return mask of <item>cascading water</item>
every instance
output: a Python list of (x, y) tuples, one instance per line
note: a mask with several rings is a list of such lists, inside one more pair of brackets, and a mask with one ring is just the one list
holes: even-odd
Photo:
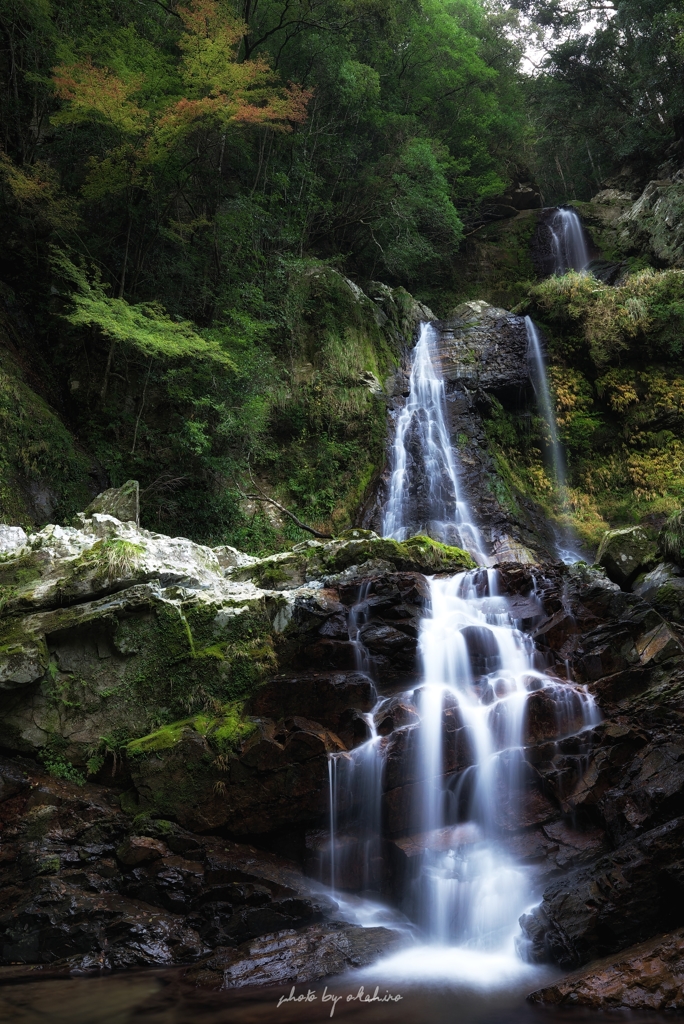
[(435, 331), (431, 324), (423, 323), (414, 351), (409, 386), (409, 398), (398, 416), (392, 456), (392, 472), (383, 525), (383, 535), (402, 541), (413, 535), (425, 533), (437, 540), (466, 548), (482, 565), (487, 562), (479, 532), (473, 522), (468, 505), (461, 493), (454, 454), (446, 424), (444, 380), (436, 371), (432, 356)]
[(556, 210), (549, 224), (554, 265), (554, 273), (561, 275), (570, 270), (583, 271), (590, 261), (590, 257), (584, 232), (580, 218), (574, 209), (561, 207)]
[[(544, 673), (532, 640), (516, 627), (508, 597), (497, 595), (497, 571), (484, 568), (430, 581), (431, 611), (422, 619), (419, 642), (422, 664), (422, 681), (399, 695), (380, 697), (371, 715), (366, 716), (371, 738), (348, 754), (338, 755), (331, 771), (331, 865), (335, 889), (387, 891), (387, 862), (383, 860), (382, 811), (385, 757), (395, 742), (409, 764), (402, 799), (409, 802), (403, 825), (390, 836), (407, 861), (396, 897), (407, 917), (420, 928), (426, 947), (413, 947), (378, 965), (387, 978), (441, 979), (488, 987), (508, 984), (532, 969), (521, 956), (519, 919), (536, 899), (531, 870), (518, 864), (505, 837), (518, 826), (534, 771), (526, 759), (525, 746), (530, 743), (530, 701), (535, 702), (535, 722), (545, 718), (549, 741), (576, 734), (600, 720), (594, 701), (584, 688)], [(481, 556), (479, 536), (459, 495), (456, 472), (444, 420), (444, 388), (430, 356), (431, 329), (423, 328), (415, 353), (409, 400), (397, 424), (391, 492), (386, 515), (386, 533), (405, 538), (408, 528), (402, 502), (414, 503), (416, 488), (425, 488), (426, 525), (452, 526), (476, 556)], [(355, 647), (357, 668), (372, 674), (372, 665), (362, 641), (369, 591), (361, 589), (350, 617), (349, 636)], [(374, 723), (386, 719), (385, 705), (398, 700), (413, 708), (420, 720), (396, 725), (390, 735), (378, 736)], [(342, 863), (352, 849), (358, 866), (346, 874)], [(427, 478), (415, 483), (414, 472)]]
[[(558, 496), (562, 507), (567, 509), (567, 483), (565, 462), (563, 449), (558, 437), (556, 419), (551, 398), (545, 359), (538, 330), (530, 317), (526, 315), (525, 322), (528, 344), (528, 356), (532, 371), (531, 376), (539, 410), (547, 426), (549, 434), (552, 467)], [(559, 557), (567, 563), (574, 563), (583, 557), (576, 549), (571, 538), (563, 537), (556, 540)]]

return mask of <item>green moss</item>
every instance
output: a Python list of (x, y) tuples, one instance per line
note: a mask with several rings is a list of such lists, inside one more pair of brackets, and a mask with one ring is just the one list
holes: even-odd
[(145, 754), (152, 754), (175, 747), (181, 740), (186, 730), (191, 730), (207, 738), (210, 745), (217, 753), (224, 753), (236, 749), (240, 743), (256, 730), (255, 724), (242, 716), (243, 702), (234, 702), (225, 704), (219, 715), (198, 715), (168, 724), (145, 736), (129, 741), (125, 748), (128, 755), (133, 757)]
[(143, 737), (130, 741), (125, 748), (128, 755), (133, 756), (169, 749), (176, 745), (180, 740), (184, 731), (187, 727), (194, 728), (195, 719), (187, 718), (164, 726)]
[(680, 566), (684, 566), (684, 511), (679, 511), (670, 517), (662, 528), (658, 538), (659, 548), (664, 558), (672, 560)]
[(25, 596), (28, 600), (32, 589), (31, 585), (41, 577), (41, 561), (38, 553), (32, 551), (19, 557), (0, 562), (0, 613), (10, 603), (14, 603), (16, 599)]

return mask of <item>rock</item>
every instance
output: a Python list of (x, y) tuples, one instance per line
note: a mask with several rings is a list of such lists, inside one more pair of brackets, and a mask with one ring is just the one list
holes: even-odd
[(661, 935), (613, 955), (592, 963), (582, 970), (571, 974), (550, 986), (532, 993), (528, 998), (535, 1003), (589, 1007), (602, 1010), (625, 1008), (634, 1010), (681, 1011), (684, 1007), (684, 929), (669, 934)]
[(257, 558), (228, 545), (225, 545), (213, 548), (214, 553), (222, 570), (244, 567), (251, 565), (257, 562)]
[(598, 957), (614, 953), (661, 930), (678, 924), (679, 908), (678, 895), (684, 885), (684, 863), (681, 846), (684, 835), (684, 819), (677, 818), (600, 858), (593, 866), (581, 868), (568, 877), (552, 883), (544, 892), (542, 902), (520, 920), (522, 929), (530, 940), (533, 957), (538, 960), (550, 959), (566, 969), (576, 967)]
[(117, 858), (123, 864), (129, 867), (133, 867), (139, 864), (156, 860), (170, 852), (164, 843), (156, 839), (145, 836), (130, 836), (117, 850)]
[(27, 536), (24, 530), (20, 527), (0, 524), (0, 556), (13, 556), (24, 546), (27, 540)]
[(247, 567), (237, 568), (229, 572), (232, 580), (253, 580), (257, 585), (271, 589), (286, 589), (301, 585), (305, 582), (327, 576), (331, 586), (337, 583), (336, 574), (370, 561), (386, 561), (398, 572), (416, 572), (430, 575), (437, 572), (456, 572), (475, 567), (475, 563), (468, 553), (459, 548), (442, 544), (425, 536), (415, 536), (402, 542), (380, 537), (371, 531), (352, 531), (363, 533), (361, 538), (338, 539), (327, 542), (305, 542), (297, 546), (290, 552), (284, 552), (261, 559)]
[(649, 569), (657, 562), (655, 541), (651, 539), (643, 527), (638, 526), (607, 531), (601, 542), (595, 559), (605, 570), (608, 576), (623, 589), (627, 589), (640, 573)]
[(643, 247), (650, 251), (662, 265), (677, 267), (684, 265), (684, 182), (666, 179), (650, 181), (639, 198), (619, 219), (618, 226), (623, 246)]
[(304, 707), (313, 719), (336, 730), (343, 714), (348, 710), (366, 712), (372, 709), (376, 698), (374, 685), (366, 675), (353, 671), (348, 672), (306, 673), (294, 676), (276, 676), (260, 687), (250, 701), (247, 709), (249, 714), (279, 720), (292, 716)]
[(162, 747), (152, 744), (148, 748), (136, 740), (129, 763), (136, 792), (133, 807), (175, 819), (185, 828), (200, 832), (225, 828), (235, 835), (269, 832), (280, 827), (318, 819), (326, 810), (328, 798), (328, 753), (342, 751), (343, 745), (336, 735), (318, 724), (298, 717), (284, 721), (277, 732), (273, 723), (261, 723), (259, 732), (245, 742), (242, 752), (231, 752), (218, 758), (206, 737), (182, 722), (173, 743)]
[(289, 930), (262, 936), (235, 949), (218, 950), (209, 958), (186, 972), (186, 978), (198, 986), (222, 989), (259, 985), (304, 984), (371, 963), (379, 957), (397, 948), (404, 940), (400, 933), (381, 927), (365, 927), (341, 925), (318, 925), (297, 931)]
[(438, 321), (435, 325), (439, 331), (435, 357), (439, 363), (446, 382), (460, 381), (466, 384), (471, 391), (479, 387), (499, 397), (513, 387), (529, 387), (529, 369), (527, 359), (527, 340), (524, 319), (482, 301), (464, 302), (455, 309), (448, 320)]
[(87, 507), (82, 515), (86, 518), (90, 518), (95, 513), (110, 515), (123, 523), (131, 522), (139, 527), (139, 485), (137, 480), (129, 480), (120, 487), (106, 490), (98, 495)]
[(270, 931), (311, 925), (336, 909), (334, 903), (312, 892), (308, 882), (291, 862), (220, 837), (198, 837), (170, 821), (139, 813), (132, 824), (116, 805), (116, 798), (101, 786), (78, 786), (40, 773), (34, 768), (23, 773), (14, 762), (0, 761), (0, 778), (12, 791), (3, 790), (0, 901), (0, 956), (4, 962), (51, 963), (65, 957), (67, 969), (113, 968), (186, 963), (198, 960), (216, 946), (235, 946)]

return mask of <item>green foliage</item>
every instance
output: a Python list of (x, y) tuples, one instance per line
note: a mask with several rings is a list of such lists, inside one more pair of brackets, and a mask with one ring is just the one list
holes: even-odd
[(553, 333), (554, 353), (563, 359), (586, 354), (597, 369), (639, 352), (653, 359), (676, 357), (681, 350), (684, 327), (684, 271), (674, 270), (659, 272), (647, 269), (627, 277), (624, 283), (615, 287), (605, 285), (588, 275), (572, 272), (560, 277), (554, 276), (531, 288), (530, 296)]
[(65, 320), (76, 327), (95, 328), (106, 337), (132, 346), (145, 356), (166, 360), (210, 358), (224, 364), (228, 368), (233, 369), (232, 361), (216, 342), (200, 337), (189, 322), (172, 320), (159, 305), (148, 303), (132, 305), (122, 299), (107, 296), (101, 282), (97, 277), (92, 281), (62, 253), (55, 251), (52, 262), (54, 267), (76, 290), (69, 294), (70, 312), (63, 314)]
[(671, 560), (680, 566), (684, 566), (684, 512), (679, 511), (670, 516), (660, 532), (658, 539), (659, 549), (664, 558)]
[[(54, 517), (67, 519), (91, 499), (88, 483), (89, 462), (76, 445), (73, 437), (50, 406), (28, 386), (17, 364), (3, 347), (0, 337), (0, 428), (3, 438), (0, 454), (0, 520), (31, 526), (37, 519), (41, 526)], [(37, 510), (31, 494), (42, 490), (46, 493), (48, 507)]]
[(645, 169), (659, 165), (673, 143), (680, 139), (684, 114), (684, 22), (680, 0), (617, 0), (610, 4), (567, 4), (552, 0), (524, 0), (520, 7), (531, 14), (534, 21), (546, 29), (548, 54), (538, 74), (528, 82), (530, 109), (537, 130), (536, 170), (549, 203), (591, 198), (613, 176), (617, 184), (632, 190), (632, 182), (641, 178)]
[(242, 716), (243, 703), (233, 702), (221, 706), (219, 715), (199, 715), (168, 724), (147, 735), (128, 742), (125, 749), (128, 756), (135, 757), (170, 749), (178, 744), (188, 729), (206, 737), (211, 747), (219, 754), (225, 754), (233, 751), (256, 730), (256, 724)]
[(47, 747), (40, 759), (49, 774), (56, 778), (81, 786), (85, 785), (86, 779), (83, 773), (72, 764), (61, 754)]

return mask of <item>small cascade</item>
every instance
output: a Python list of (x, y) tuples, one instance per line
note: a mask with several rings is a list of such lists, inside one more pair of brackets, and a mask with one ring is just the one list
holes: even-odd
[[(380, 741), (375, 724), (375, 715), (386, 699), (380, 698), (371, 712), (359, 713), (368, 730), (368, 740), (347, 754), (330, 755), (328, 761), (329, 775), (330, 825), (329, 848), (329, 883), (334, 892), (339, 879), (343, 886), (353, 877), (357, 889), (365, 892), (379, 891), (383, 866), (380, 859), (381, 839), (381, 812), (383, 763), (380, 753)], [(368, 599), (369, 581), (362, 583), (348, 617), (348, 635), (354, 650), (355, 669), (373, 679), (371, 658), (362, 640), (361, 630), (368, 617)], [(345, 806), (344, 825), (340, 828), (340, 806)], [(349, 819), (353, 819), (353, 828), (349, 827)]]
[[(530, 317), (526, 315), (525, 322), (528, 345), (528, 357), (532, 370), (531, 376), (539, 410), (547, 426), (550, 442), (552, 468), (558, 496), (563, 509), (567, 509), (567, 484), (566, 469), (563, 448), (558, 437), (556, 419), (549, 388), (547, 370), (540, 336), (535, 324)], [(569, 537), (557, 538), (557, 548), (560, 559), (571, 564), (583, 557), (576, 549)]]
[(556, 210), (549, 223), (555, 274), (561, 275), (570, 270), (583, 271), (591, 260), (586, 239), (580, 217), (575, 210), (571, 208), (561, 207)]
[(481, 538), (460, 488), (455, 457), (446, 423), (444, 381), (436, 371), (432, 356), (435, 332), (431, 324), (423, 323), (414, 351), (410, 379), (409, 397), (397, 420), (395, 438), (392, 454), (392, 472), (383, 525), (383, 535), (400, 541), (422, 532), (437, 540), (466, 548), (481, 565), (487, 562)]
[[(599, 717), (592, 697), (582, 688), (558, 681), (535, 668), (533, 642), (513, 626), (506, 598), (496, 595), (496, 573), (490, 570), (431, 580), (432, 617), (424, 620), (420, 643), (424, 664), (424, 681), (417, 696), (421, 719), (419, 734), (422, 779), (417, 796), (422, 814), (422, 854), (415, 859), (406, 908), (432, 941), (487, 951), (497, 950), (514, 955), (518, 921), (532, 897), (531, 880), (507, 850), (502, 837), (521, 812), (529, 769), (525, 756), (528, 699), (535, 693), (535, 703), (546, 710), (549, 738), (568, 736), (596, 723)], [(461, 771), (449, 771), (459, 756), (472, 762)]]

